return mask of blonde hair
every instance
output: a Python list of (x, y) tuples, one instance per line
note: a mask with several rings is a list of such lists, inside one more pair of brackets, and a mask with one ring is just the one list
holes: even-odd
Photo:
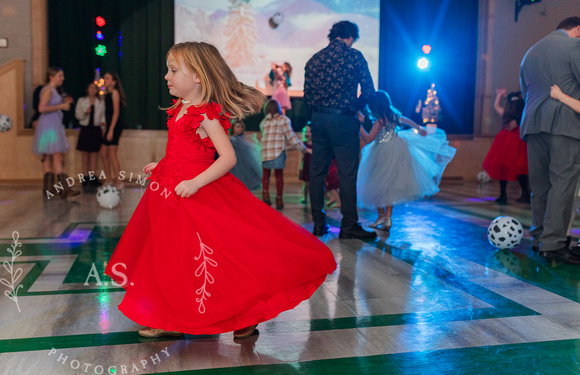
[[(261, 92), (254, 88), (239, 82), (234, 74), (221, 55), (216, 47), (211, 44), (203, 42), (185, 42), (174, 45), (167, 53), (167, 60), (171, 55), (197, 76), (201, 81), (202, 103), (214, 102), (222, 106), (223, 113), (229, 112), (232, 119), (240, 119), (260, 110), (266, 98)], [(181, 97), (169, 110), (178, 107), (181, 103)]]

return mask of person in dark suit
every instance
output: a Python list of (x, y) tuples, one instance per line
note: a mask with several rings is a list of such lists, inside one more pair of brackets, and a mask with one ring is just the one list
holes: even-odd
[(520, 130), (520, 135), (528, 144), (529, 177), (532, 193), (532, 225), (530, 229), (534, 250), (538, 250), (543, 257), (566, 263), (580, 264), (580, 255), (570, 251), (566, 233), (571, 215), (573, 195), (576, 183), (580, 175), (580, 115), (557, 100), (550, 97), (550, 87), (556, 83), (567, 96), (580, 99), (580, 17), (570, 17), (561, 21), (556, 30), (545, 37), (530, 48), (523, 59), (520, 69), (520, 84), (526, 102)]

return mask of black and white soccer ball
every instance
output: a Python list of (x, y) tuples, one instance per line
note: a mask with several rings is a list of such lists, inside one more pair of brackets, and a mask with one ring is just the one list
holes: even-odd
[(491, 177), (489, 175), (486, 171), (482, 171), (477, 174), (477, 179), (479, 183), (484, 184), (488, 183), (491, 181)]
[(99, 188), (96, 195), (96, 199), (101, 207), (111, 209), (117, 206), (121, 199), (119, 191), (113, 186), (107, 185)]
[(500, 216), (492, 221), (488, 228), (488, 241), (495, 247), (502, 250), (511, 249), (520, 244), (524, 233), (523, 228), (520, 222), (514, 218), (509, 216)]
[(9, 116), (2, 114), (0, 114), (0, 132), (5, 132), (9, 131), (12, 128), (13, 124), (12, 120)]

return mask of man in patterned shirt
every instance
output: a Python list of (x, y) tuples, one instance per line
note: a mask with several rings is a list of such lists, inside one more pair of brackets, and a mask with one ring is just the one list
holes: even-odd
[[(362, 110), (375, 91), (367, 63), (361, 52), (350, 47), (359, 36), (358, 26), (348, 21), (341, 21), (333, 25), (328, 36), (330, 42), (328, 46), (315, 54), (307, 63), (305, 69), (304, 100), (312, 112), (311, 130), (312, 134), (313, 150), (311, 162), (310, 189), (312, 212), (314, 223), (314, 235), (320, 236), (329, 231), (324, 210), (324, 182), (333, 154), (336, 158), (338, 166), (342, 220), (339, 238), (356, 238), (367, 239), (376, 237), (376, 232), (364, 230), (358, 222), (356, 186), (360, 149), (359, 132), (360, 124), (355, 115), (358, 110)], [(361, 87), (361, 95), (357, 98), (359, 83)]]

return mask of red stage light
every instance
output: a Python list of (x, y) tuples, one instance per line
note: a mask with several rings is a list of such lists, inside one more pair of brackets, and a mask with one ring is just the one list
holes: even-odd
[(423, 53), (425, 54), (429, 54), (431, 50), (431, 46), (429, 45), (423, 45), (422, 48)]
[(96, 17), (96, 23), (99, 27), (103, 27), (106, 23), (104, 18), (100, 16)]

